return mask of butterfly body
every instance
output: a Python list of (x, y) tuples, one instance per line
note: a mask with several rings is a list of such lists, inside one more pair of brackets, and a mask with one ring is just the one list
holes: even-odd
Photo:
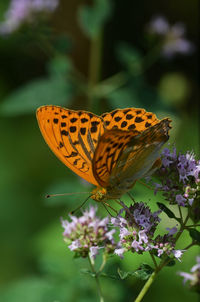
[(100, 116), (84, 111), (75, 111), (56, 106), (44, 106), (37, 109), (37, 117), (40, 129), (46, 142), (59, 159), (73, 171), (91, 183), (98, 187), (93, 190), (91, 198), (97, 201), (106, 201), (110, 199), (118, 199), (125, 193), (130, 190), (137, 180), (145, 176), (150, 174), (157, 168), (160, 148), (169, 138), (168, 132), (170, 128), (170, 120), (166, 118), (160, 121), (156, 117), (153, 113), (147, 112), (143, 109), (130, 108), (124, 109), (118, 109)]

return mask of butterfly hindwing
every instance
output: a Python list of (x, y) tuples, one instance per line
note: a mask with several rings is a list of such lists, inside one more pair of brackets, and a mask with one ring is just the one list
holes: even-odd
[(46, 142), (58, 158), (67, 166), (78, 175), (94, 185), (99, 185), (93, 175), (92, 168), (92, 163), (95, 150), (100, 137), (104, 132), (104, 127), (102, 119), (94, 114), (84, 111), (76, 111), (70, 110), (57, 106), (43, 106), (37, 109), (37, 117), (40, 129)]
[(93, 165), (93, 173), (95, 177), (99, 183), (102, 187), (106, 187), (109, 185), (110, 179), (112, 172), (117, 164), (127, 145), (132, 137), (139, 134), (139, 132), (134, 130), (132, 131), (125, 131), (117, 129), (110, 130), (106, 130), (100, 139), (94, 154)]
[(134, 131), (124, 131), (116, 129), (106, 131), (100, 140), (94, 155), (93, 168), (94, 174), (99, 183), (106, 187), (107, 186), (115, 187), (116, 186), (126, 187), (128, 182), (133, 184), (137, 179), (144, 177), (152, 167), (158, 157), (158, 153), (163, 144), (168, 140), (168, 134), (170, 119), (165, 119), (142, 132)]

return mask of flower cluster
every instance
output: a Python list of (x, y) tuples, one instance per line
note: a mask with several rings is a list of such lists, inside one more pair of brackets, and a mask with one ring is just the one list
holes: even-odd
[(120, 213), (116, 218), (112, 218), (111, 221), (115, 227), (119, 227), (119, 242), (117, 247), (114, 252), (121, 257), (123, 257), (124, 252), (128, 251), (135, 252), (141, 254), (146, 251), (151, 251), (160, 258), (164, 254), (175, 256), (178, 259), (182, 256), (182, 251), (174, 249), (174, 239), (172, 235), (167, 234), (162, 237), (158, 235), (154, 240), (153, 238), (156, 227), (160, 221), (159, 215), (161, 211), (159, 211), (152, 213), (149, 208), (144, 203), (140, 202), (141, 203), (136, 203), (128, 208), (126, 211), (125, 218), (121, 216), (123, 209)]
[(96, 216), (97, 208), (91, 206), (89, 210), (84, 211), (82, 216), (78, 218), (75, 216), (70, 215), (71, 221), (66, 220), (62, 220), (62, 225), (64, 229), (63, 235), (65, 240), (69, 245), (69, 249), (75, 252), (76, 256), (87, 257), (89, 253), (91, 257), (95, 257), (100, 249), (104, 248), (106, 253), (112, 253), (115, 248), (115, 244), (113, 236), (115, 229), (109, 230), (109, 223), (110, 219), (107, 217), (101, 220)]
[(149, 25), (148, 26), (148, 31), (152, 34), (157, 35), (163, 38), (162, 49), (162, 54), (167, 57), (169, 58), (174, 56), (174, 55), (178, 53), (183, 54), (189, 54), (193, 52), (194, 50), (194, 46), (191, 42), (184, 38), (185, 32), (185, 26), (181, 23), (177, 23), (171, 26), (165, 18), (161, 16), (156, 16), (158, 17), (153, 18)]
[(191, 268), (190, 272), (192, 273), (181, 272), (177, 273), (184, 278), (183, 282), (184, 284), (188, 281), (189, 281), (190, 287), (193, 290), (195, 290), (200, 293), (200, 256), (197, 256), (196, 261), (198, 262)]
[(161, 184), (155, 183), (155, 194), (159, 190), (163, 191), (163, 196), (172, 204), (177, 204), (184, 207), (196, 207), (195, 200), (199, 199), (200, 191), (200, 175), (199, 177), (200, 169), (200, 161), (195, 160), (194, 154), (187, 152), (185, 155), (176, 153), (175, 147), (172, 152), (166, 147), (161, 154), (162, 166), (157, 172), (157, 175), (161, 181)]
[(33, 13), (44, 12), (51, 12), (55, 10), (58, 5), (59, 1), (60, 0), (12, 0), (8, 9), (5, 14), (5, 21), (0, 24), (0, 33), (3, 34), (7, 34), (11, 33), (17, 29), (21, 24), (27, 21), (30, 21), (33, 14)]

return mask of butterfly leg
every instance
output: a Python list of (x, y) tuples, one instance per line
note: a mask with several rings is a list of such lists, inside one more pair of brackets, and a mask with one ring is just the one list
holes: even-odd
[(109, 211), (107, 207), (104, 203), (104, 201), (102, 204), (108, 213), (111, 217), (114, 217)]
[(135, 204), (135, 201), (132, 195), (130, 194), (132, 193), (127, 192), (128, 195)]
[(74, 210), (69, 213), (72, 215), (78, 210), (83, 207), (83, 206), (91, 196), (90, 194), (89, 198), (88, 196), (85, 201), (79, 206)]
[(107, 203), (105, 201), (101, 202), (105, 205), (103, 206), (106, 206), (110, 208), (117, 214), (118, 214), (117, 210), (116, 210)]
[(151, 190), (155, 190), (154, 189), (152, 186), (148, 185), (142, 181), (138, 179), (137, 182), (138, 182), (146, 187)]

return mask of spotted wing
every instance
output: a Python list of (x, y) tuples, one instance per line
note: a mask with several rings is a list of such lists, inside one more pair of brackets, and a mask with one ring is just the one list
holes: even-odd
[(102, 118), (86, 111), (74, 111), (57, 106), (53, 106), (43, 106), (38, 109), (36, 115), (41, 132), (47, 144), (54, 153), (64, 164), (78, 175), (94, 185), (99, 185), (93, 174), (92, 167), (93, 156), (98, 142), (101, 136), (104, 132), (104, 127)]
[(160, 119), (157, 119), (156, 115), (150, 112), (146, 112), (144, 109), (136, 108), (128, 108), (124, 109), (117, 109), (109, 113), (105, 113), (101, 115), (104, 121), (106, 129), (108, 130), (112, 129), (131, 130), (135, 130), (141, 132), (158, 123)]
[(100, 140), (96, 149), (93, 162), (93, 172), (98, 182), (104, 187), (111, 186), (129, 187), (132, 184), (138, 179), (144, 177), (151, 169), (159, 155), (159, 151), (162, 146), (169, 138), (168, 133), (170, 126), (169, 127), (170, 119), (165, 119), (141, 132), (135, 130), (131, 131), (124, 131), (117, 129), (107, 130), (100, 139)]

